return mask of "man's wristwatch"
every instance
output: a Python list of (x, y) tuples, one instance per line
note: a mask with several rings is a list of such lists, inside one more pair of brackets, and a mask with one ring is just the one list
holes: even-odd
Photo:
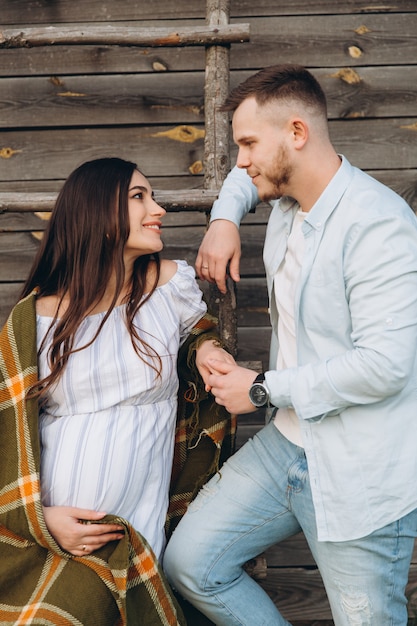
[(269, 391), (265, 383), (265, 377), (264, 373), (260, 373), (262, 374), (257, 375), (251, 386), (249, 390), (249, 398), (251, 402), (255, 407), (259, 408), (265, 406), (269, 404), (270, 396)]

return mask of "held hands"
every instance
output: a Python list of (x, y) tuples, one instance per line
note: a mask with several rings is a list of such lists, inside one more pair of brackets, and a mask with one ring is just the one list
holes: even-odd
[(100, 520), (105, 517), (106, 513), (73, 507), (57, 506), (43, 507), (43, 511), (46, 524), (49, 531), (61, 548), (69, 552), (75, 556), (83, 556), (88, 555), (107, 544), (108, 542), (121, 539), (124, 535), (124, 530), (123, 526), (116, 524), (95, 524), (94, 522)]
[(209, 376), (207, 381), (213, 395), (217, 403), (225, 407), (231, 414), (243, 414), (253, 412), (256, 408), (249, 399), (249, 389), (257, 375), (255, 371), (238, 366), (236, 363), (232, 364), (228, 362), (209, 359), (207, 364), (212, 372)]
[(199, 277), (212, 283), (216, 283), (218, 288), (222, 293), (226, 293), (226, 281), (227, 265), (230, 260), (229, 269), (231, 278), (236, 282), (240, 281), (239, 268), (241, 253), (241, 247), (239, 231), (236, 225), (232, 221), (221, 219), (212, 221), (203, 239), (196, 260), (196, 272)]
[(210, 391), (211, 387), (208, 383), (209, 376), (213, 373), (217, 373), (217, 371), (210, 362), (226, 363), (230, 365), (236, 365), (234, 358), (227, 351), (222, 348), (214, 340), (207, 340), (202, 343), (196, 351), (196, 365), (205, 384), (206, 391)]

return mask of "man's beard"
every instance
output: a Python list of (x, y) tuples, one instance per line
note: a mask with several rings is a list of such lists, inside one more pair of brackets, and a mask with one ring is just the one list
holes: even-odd
[(287, 188), (290, 181), (293, 169), (289, 161), (287, 148), (283, 145), (280, 145), (269, 169), (263, 176), (264, 180), (270, 183), (267, 190), (263, 194), (261, 189), (259, 194), (262, 201), (268, 201), (281, 198), (284, 195), (286, 195), (285, 190)]

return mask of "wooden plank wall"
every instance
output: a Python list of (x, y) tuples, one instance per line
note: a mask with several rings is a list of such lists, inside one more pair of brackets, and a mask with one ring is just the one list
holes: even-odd
[[(0, 47), (0, 191), (56, 192), (70, 171), (84, 160), (112, 154), (136, 161), (157, 190), (201, 188), (204, 127), (203, 95), (205, 54), (203, 48), (136, 48), (132, 46), (89, 45), (59, 45), (18, 49)], [(380, 1), (373, 4), (366, 0), (258, 0), (232, 0), (231, 22), (250, 22), (251, 41), (231, 47), (231, 87), (265, 65), (291, 61), (307, 66), (321, 82), (328, 97), (331, 135), (338, 150), (356, 164), (398, 191), (417, 210), (417, 4), (415, 0)], [(105, 23), (144, 26), (190, 26), (205, 23), (205, 1), (131, 0), (0, 0), (0, 43), (2, 29), (42, 25), (76, 24)], [(301, 536), (268, 552), (268, 575), (263, 584), (292, 624), (332, 625), (329, 609), (319, 576)], [(268, 209), (262, 206), (242, 227), (243, 254), (242, 280), (238, 288), (239, 360), (261, 359), (266, 368), (270, 332), (261, 252)], [(33, 232), (42, 230), (45, 222), (32, 213), (0, 213), (0, 323), (4, 322), (30, 266), (38, 241)], [(168, 214), (164, 234), (167, 257), (185, 258), (192, 264), (207, 221), (202, 213)], [(263, 422), (262, 411), (240, 420), (239, 444)], [(417, 557), (410, 572), (410, 592), (417, 588)], [(410, 606), (410, 615), (417, 613), (417, 607)]]

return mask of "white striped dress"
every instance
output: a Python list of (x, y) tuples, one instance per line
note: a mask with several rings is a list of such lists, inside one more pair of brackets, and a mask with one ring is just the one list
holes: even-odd
[[(164, 545), (164, 524), (168, 501), (168, 493), (173, 454), (178, 382), (176, 371), (176, 359), (179, 346), (187, 337), (191, 328), (205, 313), (206, 307), (195, 279), (194, 270), (183, 261), (177, 261), (177, 271), (170, 281), (159, 287), (139, 311), (137, 323), (141, 335), (162, 357), (162, 378), (157, 381), (155, 372), (140, 359), (133, 349), (124, 319), (125, 305), (115, 307), (97, 338), (91, 346), (71, 356), (60, 380), (49, 395), (40, 417), (41, 457), (41, 491), (44, 505), (76, 506), (119, 515), (126, 519), (145, 536), (157, 555), (161, 555)], [(104, 314), (99, 312), (84, 319), (77, 332), (75, 346), (83, 346), (93, 336)], [(39, 348), (51, 322), (49, 317), (37, 316), (37, 339)], [(38, 358), (40, 378), (48, 374), (45, 346)]]

